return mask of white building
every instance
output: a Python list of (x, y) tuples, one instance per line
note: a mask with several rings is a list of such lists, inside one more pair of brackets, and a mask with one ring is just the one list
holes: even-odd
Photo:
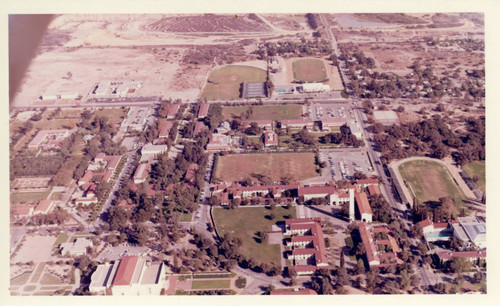
[(92, 247), (93, 245), (92, 241), (86, 238), (78, 238), (73, 242), (69, 242), (61, 243), (60, 247), (62, 256), (77, 256), (84, 255), (87, 253), (87, 249), (88, 247)]
[(168, 150), (168, 146), (166, 145), (154, 145), (150, 143), (145, 145), (144, 145), (141, 151), (141, 154), (144, 155), (158, 155), (163, 153), (167, 151)]
[(165, 267), (163, 263), (153, 263), (137, 256), (126, 256), (112, 265), (110, 264), (99, 265), (97, 269), (91, 276), (91, 283), (89, 287), (90, 292), (96, 294), (107, 294), (107, 291), (116, 296), (139, 295), (160, 295), (162, 289), (168, 286), (168, 280), (166, 280)]
[(319, 92), (330, 91), (331, 89), (329, 85), (321, 83), (304, 83), (302, 86), (304, 92), (308, 93), (315, 92)]

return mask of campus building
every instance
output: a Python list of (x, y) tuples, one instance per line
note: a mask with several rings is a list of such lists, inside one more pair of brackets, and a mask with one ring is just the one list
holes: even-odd
[(171, 129), (173, 125), (173, 122), (171, 121), (165, 121), (161, 123), (160, 124), (160, 129), (158, 138), (162, 138), (165, 139), (169, 137), (169, 134)]
[(302, 91), (306, 93), (322, 92), (331, 90), (330, 86), (328, 84), (318, 83), (305, 83), (303, 84), (302, 85)]
[(340, 117), (337, 117), (335, 118), (321, 119), (321, 126), (322, 130), (330, 130), (333, 128), (341, 127), (349, 122), (348, 119)]
[(210, 139), (210, 140), (206, 147), (206, 151), (209, 152), (230, 151), (231, 149), (231, 137), (223, 134), (220, 134), (214, 133)]
[(201, 103), (198, 113), (198, 118), (203, 119), (201, 118), (205, 118), (208, 114), (208, 110), (210, 105), (207, 103), (203, 103), (202, 105)]
[(292, 128), (301, 128), (305, 127), (310, 130), (311, 129), (313, 129), (314, 125), (314, 121), (310, 119), (292, 119), (288, 120), (282, 120), (280, 121), (281, 125), (281, 128), (285, 128), (289, 127)]
[(36, 150), (40, 149), (45, 150), (57, 149), (61, 148), (64, 142), (70, 135), (72, 131), (65, 129), (59, 129), (57, 130), (40, 130), (34, 138), (29, 142), (27, 146), (28, 150)]
[(194, 130), (193, 135), (196, 136), (202, 132), (202, 131), (206, 129), (206, 126), (203, 121), (197, 121), (195, 125), (195, 126)]
[(243, 128), (249, 128), (251, 125), (251, 123), (256, 123), (258, 127), (262, 128), (266, 130), (272, 130), (273, 128), (273, 120), (245, 120), (247, 121), (242, 121), (241, 124)]
[(167, 117), (167, 119), (174, 119), (180, 107), (180, 105), (178, 104), (171, 104), (168, 110)]
[(160, 295), (162, 289), (169, 286), (165, 276), (165, 267), (163, 263), (153, 263), (138, 256), (127, 256), (112, 264), (107, 263), (102, 265), (99, 265), (91, 277), (91, 283), (89, 287), (90, 292), (94, 294), (102, 294), (119, 296), (134, 295)]
[(397, 253), (400, 253), (401, 251), (387, 224), (368, 224), (364, 222), (359, 222), (359, 231), (363, 245), (364, 245), (366, 253), (367, 261), (370, 267), (375, 266), (385, 266), (397, 264), (403, 264), (402, 260), (398, 258)]
[(367, 196), (365, 192), (356, 192), (355, 195), (355, 200), (357, 205), (360, 218), (363, 222), (371, 223), (372, 221), (373, 215)]
[(43, 199), (45, 200), (41, 200), (36, 206), (33, 211), (33, 215), (42, 214), (48, 214), (53, 210), (55, 206), (55, 202), (53, 200)]
[(69, 242), (61, 243), (59, 247), (63, 256), (79, 256), (87, 254), (87, 248), (92, 247), (93, 247), (93, 245), (92, 241), (86, 238), (78, 238), (73, 242)]
[(287, 246), (293, 247), (292, 252), (288, 254), (287, 258), (294, 261), (294, 264), (288, 269), (295, 269), (298, 275), (311, 274), (317, 270), (328, 266), (328, 259), (326, 253), (326, 248), (320, 218), (299, 218), (295, 219), (289, 219), (285, 221), (285, 235), (292, 235), (292, 238), (286, 240)]
[(266, 147), (273, 146), (277, 146), (279, 142), (278, 138), (278, 134), (271, 130), (267, 130), (263, 132), (264, 143)]
[(480, 248), (486, 248), (486, 226), (484, 218), (478, 217), (473, 216), (471, 217), (458, 217), (458, 223), (454, 223), (452, 224), (454, 236), (463, 241), (469, 244), (473, 244)]

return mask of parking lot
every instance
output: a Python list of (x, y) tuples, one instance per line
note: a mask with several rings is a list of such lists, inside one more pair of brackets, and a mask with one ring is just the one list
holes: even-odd
[(148, 248), (144, 246), (142, 247), (135, 244), (123, 243), (115, 247), (113, 247), (110, 245), (104, 249), (100, 255), (97, 258), (98, 261), (102, 261), (106, 259), (109, 260), (115, 260), (119, 259), (124, 256), (136, 256), (147, 255), (150, 253)]
[(357, 171), (365, 174), (368, 176), (375, 174), (374, 170), (370, 163), (366, 152), (361, 150), (357, 151), (349, 151), (345, 150), (341, 151), (335, 150), (320, 150), (320, 160), (327, 162), (327, 169), (329, 169), (332, 180), (350, 179)]
[(354, 113), (351, 107), (347, 103), (325, 104), (314, 103), (307, 107), (307, 111), (309, 116), (312, 120), (319, 120), (324, 119), (339, 118), (354, 119)]

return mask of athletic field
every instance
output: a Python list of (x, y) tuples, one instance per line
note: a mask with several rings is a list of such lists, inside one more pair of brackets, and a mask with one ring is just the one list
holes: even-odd
[(322, 60), (316, 59), (299, 59), (292, 63), (293, 74), (294, 80), (298, 81), (307, 82), (318, 82), (327, 79), (327, 74), (325, 66)]
[(228, 182), (240, 181), (246, 178), (251, 178), (256, 181), (255, 174), (266, 176), (273, 180), (278, 181), (285, 177), (293, 178), (293, 180), (301, 180), (317, 176), (315, 169), (314, 158), (314, 153), (279, 153), (267, 154), (237, 154), (218, 157), (217, 167), (215, 171), (215, 177), (223, 181)]
[(210, 76), (200, 96), (200, 100), (233, 100), (241, 98), (241, 93), (240, 91), (242, 82), (266, 82), (266, 71), (254, 67), (239, 65), (229, 65), (214, 71)]

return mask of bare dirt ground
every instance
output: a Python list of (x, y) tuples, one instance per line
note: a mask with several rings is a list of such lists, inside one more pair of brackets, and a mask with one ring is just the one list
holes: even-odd
[(47, 236), (38, 235), (34, 236), (30, 235), (27, 235), (22, 246), (18, 251), (16, 255), (11, 258), (11, 263), (22, 262), (27, 262), (32, 261), (35, 263), (49, 261), (57, 258), (51, 255), (53, 254), (52, 247), (57, 238), (58, 237), (45, 235)]
[[(254, 58), (250, 53), (255, 50), (257, 41), (264, 39), (276, 39), (292, 32), (271, 27), (269, 21), (253, 14), (242, 15), (237, 18), (233, 15), (130, 15), (80, 14), (82, 15), (60, 15), (52, 22), (36, 57), (31, 63), (13, 105), (43, 105), (47, 104), (64, 105), (79, 104), (74, 100), (65, 100), (43, 101), (37, 98), (42, 95), (54, 95), (64, 93), (77, 93), (84, 97), (99, 80), (134, 80), (143, 82), (143, 86), (133, 95), (140, 96), (154, 96), (158, 95), (186, 100), (196, 99), (213, 64), (228, 64)], [(306, 27), (303, 32), (311, 32)]]
[(304, 28), (298, 21), (305, 21), (305, 14), (261, 14), (264, 18), (268, 20), (271, 24), (280, 29), (290, 31), (297, 31), (304, 30)]

